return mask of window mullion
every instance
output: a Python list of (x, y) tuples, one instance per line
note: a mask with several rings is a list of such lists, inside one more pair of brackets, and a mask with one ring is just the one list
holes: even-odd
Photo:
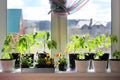
[(51, 29), (52, 39), (56, 41), (57, 43), (57, 50), (52, 50), (52, 54), (55, 54), (56, 52), (60, 52), (64, 50), (66, 47), (67, 33), (67, 17), (65, 14), (64, 16), (62, 15), (63, 16), (57, 15), (52, 14), (51, 17)]

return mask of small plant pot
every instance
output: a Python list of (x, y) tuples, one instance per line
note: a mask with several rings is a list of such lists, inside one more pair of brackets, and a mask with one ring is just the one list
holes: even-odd
[(110, 59), (110, 64), (111, 72), (120, 72), (120, 59)]
[(89, 62), (88, 60), (75, 60), (77, 72), (82, 72), (83, 73), (88, 72)]
[(20, 53), (12, 53), (13, 58), (15, 61), (15, 69), (21, 68), (20, 67)]
[(59, 66), (59, 71), (66, 71), (67, 69), (67, 63), (60, 63)]
[(105, 53), (101, 56), (99, 56), (99, 59), (102, 60), (108, 60), (109, 58), (109, 53)]
[(38, 53), (38, 58), (45, 58), (46, 56), (46, 54), (42, 53)]
[[(93, 60), (94, 59), (94, 55), (96, 54), (92, 53), (85, 53), (85, 59), (88, 60)], [(89, 55), (86, 55), (87, 54)]]
[(7, 59), (1, 59), (1, 64), (2, 72), (9, 72), (7, 73), (12, 72), (14, 71), (15, 60)]
[(94, 60), (94, 69), (96, 73), (98, 72), (99, 73), (106, 72), (107, 65), (107, 61), (101, 60), (97, 59), (99, 60), (95, 59), (97, 60)]
[(77, 55), (80, 55), (76, 53), (75, 54), (73, 53), (71, 54), (69, 54), (69, 58), (70, 68), (74, 70), (75, 68), (75, 60), (77, 59)]

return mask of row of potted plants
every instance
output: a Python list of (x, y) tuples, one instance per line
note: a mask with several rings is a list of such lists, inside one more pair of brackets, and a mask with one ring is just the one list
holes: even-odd
[[(99, 35), (94, 38), (92, 38), (89, 34), (83, 35), (73, 35), (70, 40), (72, 40), (68, 43), (67, 48), (68, 49), (63, 52), (56, 53), (55, 56), (52, 56), (48, 53), (46, 51), (47, 47), (49, 49), (56, 49), (57, 47), (57, 43), (53, 40), (51, 40), (49, 32), (44, 31), (40, 31), (33, 34), (26, 34), (22, 35), (15, 41), (12, 35), (13, 34), (8, 34), (4, 42), (4, 47), (3, 45), (1, 60), (2, 62), (9, 61), (9, 64), (13, 65), (15, 61), (15, 68), (17, 68), (22, 67), (23, 69), (22, 70), (26, 72), (26, 68), (41, 68), (46, 70), (47, 68), (51, 68), (54, 70), (55, 66), (56, 68), (56, 64), (58, 65), (60, 70), (65, 71), (67, 70), (67, 58), (66, 53), (72, 52), (73, 50), (73, 53), (70, 53), (69, 56), (70, 68), (72, 69), (79, 68), (75, 66), (78, 61), (79, 62), (83, 62), (85, 65), (86, 61), (89, 63), (89, 67), (86, 69), (93, 69), (94, 67), (92, 63), (94, 59), (94, 65), (96, 61), (102, 62), (101, 60), (107, 60), (103, 62), (105, 62), (108, 63), (109, 55), (109, 53), (103, 53), (103, 48), (106, 49), (110, 47), (111, 42), (116, 43), (117, 43), (117, 36), (113, 35), (107, 36), (103, 34)], [(35, 54), (31, 53), (31, 50), (35, 48), (35, 46), (39, 46), (37, 47), (43, 46), (43, 53), (36, 52)], [(120, 52), (116, 50), (112, 55), (112, 56), (120, 59)], [(4, 68), (9, 69), (11, 70), (5, 70), (3, 69), (4, 72), (13, 70), (12, 69), (13, 68), (7, 68), (7, 67), (2, 65), (3, 67)], [(55, 57), (56, 58), (58, 58), (56, 63)], [(14, 61), (10, 61), (10, 60), (14, 59)], [(38, 71), (38, 69), (35, 70)], [(112, 63), (111, 60), (110, 62)], [(93, 52), (94, 50), (94, 54)], [(76, 59), (76, 63), (75, 62)], [(107, 66), (108, 68), (108, 65)]]
[[(82, 67), (82, 68), (84, 67), (85, 69), (85, 65), (87, 62), (86, 70), (87, 72), (90, 68), (91, 69), (95, 68), (95, 69), (96, 72), (102, 72), (102, 70), (100, 70), (100, 68), (103, 66), (100, 66), (104, 64), (102, 63), (106, 64), (104, 66), (104, 72), (107, 67), (108, 69), (109, 61), (108, 63), (109, 57), (109, 53), (103, 53), (103, 49), (106, 49), (112, 46), (110, 46), (112, 41), (112, 43), (116, 43), (118, 39), (117, 40), (117, 36), (113, 35), (107, 36), (103, 34), (99, 35), (94, 38), (90, 37), (89, 33), (88, 35), (75, 35), (71, 37), (71, 43), (68, 45), (68, 49), (73, 51), (73, 54), (69, 54), (70, 56), (69, 55), (70, 63), (70, 68), (75, 69), (76, 67), (77, 66), (78, 66), (77, 68), (77, 70), (83, 72), (83, 69), (79, 69)], [(117, 60), (118, 58), (120, 59), (120, 52), (116, 50), (112, 55), (114, 58), (115, 56)], [(112, 66), (112, 64), (113, 59), (110, 59), (110, 65)], [(97, 69), (96, 69), (95, 65), (96, 67), (96, 62), (97, 64), (97, 68), (98, 68), (98, 64), (100, 67), (99, 69)], [(112, 72), (114, 72), (113, 69), (113, 67), (112, 67), (111, 68)], [(78, 65), (79, 64), (77, 63), (82, 63), (80, 66), (80, 64)], [(76, 53), (77, 51), (78, 50), (79, 53)], [(94, 54), (93, 52), (94, 49)], [(82, 52), (85, 51), (84, 53)], [(119, 65), (114, 65), (117, 66)], [(118, 61), (120, 62), (120, 60)], [(114, 61), (113, 63), (115, 63)], [(94, 66), (93, 64), (94, 62)], [(102, 64), (100, 64), (101, 62)], [(75, 67), (75, 63), (76, 65)], [(89, 63), (89, 67), (88, 65)], [(86, 52), (87, 51), (89, 52)], [(76, 60), (76, 63), (75, 62)]]
[[(50, 49), (57, 48), (57, 43), (53, 40), (50, 39), (50, 35), (49, 32), (43, 31), (39, 31), (39, 32), (34, 33), (36, 34), (26, 34), (22, 35), (18, 38), (19, 39), (15, 41), (12, 34), (7, 34), (7, 35), (4, 42), (3, 48), (1, 52), (2, 52), (1, 60), (3, 71), (3, 72), (10, 71), (11, 71), (12, 68), (7, 68), (11, 70), (4, 70), (4, 68), (6, 65), (5, 66), (3, 65), (5, 61), (6, 64), (6, 60), (7, 61), (11, 62), (7, 64), (9, 64), (14, 65), (14, 63), (13, 59), (15, 60), (15, 67), (18, 68), (21, 66), (22, 68), (26, 68), (33, 67), (33, 65), (36, 67), (40, 67), (41, 61), (42, 60), (43, 60), (41, 56), (44, 55), (46, 56), (43, 57), (44, 59), (47, 58), (46, 62), (52, 60), (51, 56), (47, 56), (48, 53), (47, 53), (45, 49), (47, 48)], [(35, 54), (31, 53), (31, 50), (34, 49), (35, 44), (37, 46), (43, 46), (43, 53), (39, 53)], [(38, 59), (34, 60), (35, 55), (36, 55)], [(33, 63), (36, 61), (36, 64)], [(45, 62), (43, 61), (42, 61), (43, 63)]]

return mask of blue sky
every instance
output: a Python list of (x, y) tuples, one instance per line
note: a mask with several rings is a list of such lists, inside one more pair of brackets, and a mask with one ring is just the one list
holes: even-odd
[[(23, 17), (24, 19), (35, 20), (46, 20), (50, 19), (50, 15), (48, 15), (48, 13), (50, 9), (49, 0), (6, 0), (8, 1), (7, 6), (9, 8), (19, 8), (23, 10)], [(68, 14), (68, 19), (88, 19), (93, 18), (94, 20), (101, 21), (111, 21), (111, 0), (89, 0), (89, 2), (82, 8), (77, 12), (73, 14), (69, 15)]]

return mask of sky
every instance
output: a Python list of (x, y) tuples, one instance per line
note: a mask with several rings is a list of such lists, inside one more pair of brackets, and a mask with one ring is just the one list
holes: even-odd
[[(8, 9), (13, 8), (17, 8), (22, 9), (23, 17), (24, 19), (29, 20), (50, 20), (50, 14), (48, 15), (49, 10), (50, 12), (50, 7), (49, 0), (34, 0), (36, 1), (32, 0), (7, 0), (7, 7)], [(111, 0), (89, 0), (89, 2), (78, 11), (70, 15), (68, 15), (68, 19), (89, 19), (91, 18), (97, 21), (107, 21), (105, 22), (111, 21)]]

